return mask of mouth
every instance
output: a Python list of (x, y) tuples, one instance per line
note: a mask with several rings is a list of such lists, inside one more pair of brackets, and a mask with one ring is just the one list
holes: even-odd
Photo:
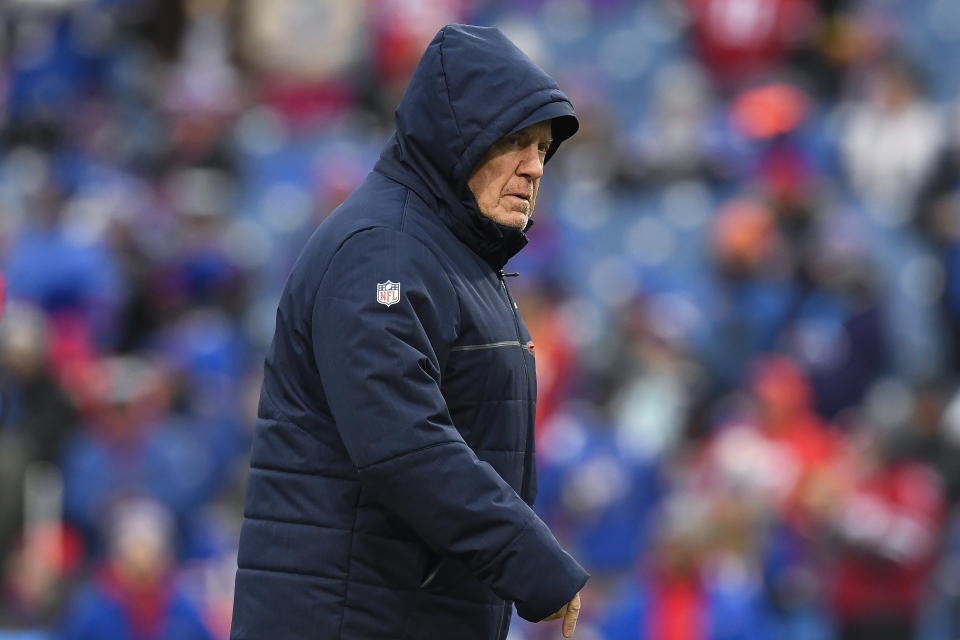
[(508, 209), (521, 213), (524, 215), (529, 215), (531, 208), (531, 204), (530, 197), (526, 195), (514, 194), (506, 194), (503, 196), (506, 200), (506, 204)]

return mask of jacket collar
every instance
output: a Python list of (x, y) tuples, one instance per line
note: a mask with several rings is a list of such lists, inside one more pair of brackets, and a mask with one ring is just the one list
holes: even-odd
[[(501, 269), (511, 257), (521, 250), (529, 241), (524, 231), (498, 224), (480, 213), (474, 196), (469, 190), (459, 198), (449, 189), (444, 189), (445, 183), (435, 184), (432, 189), (419, 176), (414, 167), (404, 161), (399, 141), (395, 133), (387, 145), (394, 148), (392, 152), (384, 151), (374, 170), (412, 190), (440, 217), (446, 227), (461, 241), (469, 247), (495, 270)], [(534, 223), (531, 219), (527, 229)]]

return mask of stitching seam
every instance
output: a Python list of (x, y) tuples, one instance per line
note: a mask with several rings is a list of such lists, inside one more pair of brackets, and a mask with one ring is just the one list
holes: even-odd
[(353, 564), (353, 548), (356, 535), (355, 531), (359, 512), (360, 499), (362, 495), (363, 489), (362, 484), (357, 494), (357, 499), (354, 508), (354, 516), (351, 528), (350, 540), (348, 552), (348, 561), (346, 574), (344, 578), (344, 604), (337, 636), (338, 638), (342, 638), (342, 634), (347, 605), (350, 581), (350, 575)]
[(444, 28), (443, 37), (440, 44), (439, 51), (440, 63), (444, 88), (446, 95), (448, 104), (457, 130), (458, 138), (462, 148), (458, 154), (458, 158), (462, 154), (465, 149), (464, 145), (466, 144), (460, 126), (450, 95), (449, 85), (447, 81), (448, 77), (445, 68), (443, 46), (445, 41), (446, 31)]

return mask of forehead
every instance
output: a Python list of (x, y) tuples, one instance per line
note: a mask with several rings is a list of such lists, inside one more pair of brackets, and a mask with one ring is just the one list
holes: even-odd
[(552, 120), (546, 120), (529, 125), (517, 131), (514, 135), (532, 138), (537, 138), (545, 140), (551, 139), (552, 135)]

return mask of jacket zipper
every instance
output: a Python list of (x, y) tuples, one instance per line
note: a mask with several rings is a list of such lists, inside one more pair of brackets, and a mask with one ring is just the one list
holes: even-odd
[(500, 617), (497, 628), (497, 640), (500, 640), (505, 637), (504, 628), (504, 623), (506, 618), (507, 606), (511, 606), (505, 602), (501, 607)]
[(519, 275), (519, 273), (504, 273), (502, 269), (497, 270), (497, 276), (504, 292), (508, 305), (513, 315), (518, 342), (522, 344), (521, 335), (516, 305), (510, 293), (505, 281), (505, 277), (515, 277)]
[[(517, 342), (529, 350), (529, 345), (523, 342), (520, 329), (518, 309), (506, 284), (505, 277), (515, 277), (519, 275), (518, 273), (504, 273), (502, 269), (497, 271), (497, 275), (507, 300), (508, 306), (513, 316), (517, 338)], [(526, 376), (526, 380), (529, 387), (529, 373), (525, 357), (524, 360), (524, 368)]]
[[(523, 343), (520, 327), (518, 308), (506, 284), (505, 277), (517, 277), (519, 273), (504, 273), (502, 268), (497, 271), (497, 275), (505, 295), (513, 317), (518, 342), (523, 345)], [(525, 354), (521, 354), (524, 369), (526, 386), (530, 389), (530, 373)], [(524, 471), (520, 494), (521, 497), (525, 496), (527, 487), (527, 477), (528, 473)], [(533, 434), (533, 419), (530, 415), (530, 433)], [(530, 447), (529, 434), (526, 445)]]

